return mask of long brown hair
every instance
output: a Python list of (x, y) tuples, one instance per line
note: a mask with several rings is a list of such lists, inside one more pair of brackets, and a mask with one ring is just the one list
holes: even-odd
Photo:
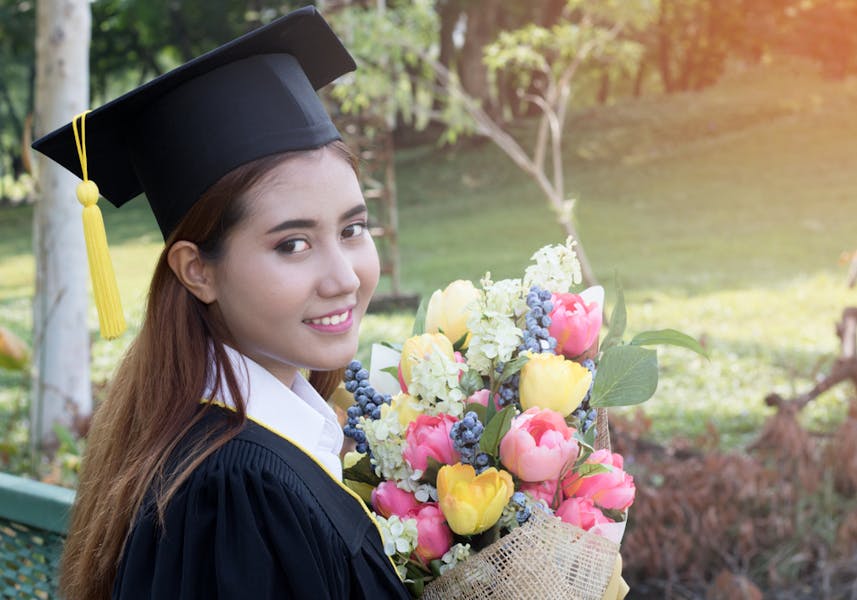
[[(170, 246), (179, 239), (195, 242), (206, 259), (218, 260), (229, 232), (244, 218), (247, 208), (241, 197), (273, 168), (296, 153), (284, 153), (259, 159), (232, 170), (201, 196), (168, 239), (154, 271), (142, 326), (115, 373), (107, 397), (93, 416), (61, 568), (61, 589), (68, 600), (92, 600), (110, 597), (120, 557), (132, 523), (148, 491), (153, 488), (161, 523), (167, 503), (196, 466), (240, 431), (247, 417), (236, 378), (222, 345), (229, 337), (216, 312), (193, 296), (176, 277), (166, 261)], [(180, 440), (201, 419), (206, 408), (200, 404), (207, 381), (214, 381), (217, 388), (222, 377), (237, 407), (225, 426), (193, 449), (174, 473), (164, 473), (165, 462)], [(327, 399), (341, 380), (342, 371), (312, 372), (309, 381)], [(337, 141), (328, 145), (357, 169), (356, 159), (344, 143)]]

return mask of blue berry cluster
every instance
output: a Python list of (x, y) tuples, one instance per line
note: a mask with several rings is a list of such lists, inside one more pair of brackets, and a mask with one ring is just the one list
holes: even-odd
[(581, 364), (588, 369), (592, 373), (592, 377), (589, 389), (586, 395), (581, 403), (581, 407), (585, 409), (589, 409), (589, 402), (594, 384), (595, 378), (597, 373), (597, 369), (593, 360), (591, 359), (585, 359)]
[(519, 525), (523, 524), (530, 518), (532, 513), (526, 496), (523, 492), (517, 491), (511, 496), (510, 503), (519, 509), (516, 511), (516, 519)]
[[(501, 407), (505, 407), (518, 402), (519, 400), (519, 393), (520, 373), (516, 373), (498, 387), (498, 397), (497, 404)], [(502, 371), (502, 365), (499, 370)]]
[(371, 419), (378, 419), (381, 415), (381, 405), (390, 403), (392, 397), (377, 392), (369, 383), (369, 371), (362, 366), (361, 361), (353, 360), (346, 369), (344, 378), (346, 390), (354, 395), (355, 403), (347, 409), (347, 422), (343, 430), (345, 435), (354, 439), (356, 443), (356, 451), (365, 453), (369, 450), (365, 432), (357, 428), (358, 421), (361, 416)]
[(462, 463), (473, 465), (478, 475), (490, 466), (491, 460), (490, 456), (483, 452), (479, 452), (479, 444), (484, 428), (475, 412), (469, 410), (462, 419), (453, 424), (450, 433), (454, 449), (460, 454)]
[(577, 418), (580, 424), (579, 427), (581, 433), (585, 433), (595, 425), (597, 413), (595, 409), (583, 408), (579, 408), (573, 412), (573, 416)]
[(550, 314), (554, 308), (551, 299), (551, 292), (533, 285), (525, 298), (529, 309), (525, 318), (526, 327), (523, 333), (523, 340), (518, 349), (522, 352), (530, 350), (535, 353), (546, 352), (554, 352), (557, 343), (556, 339), (550, 336), (549, 329), (551, 322)]

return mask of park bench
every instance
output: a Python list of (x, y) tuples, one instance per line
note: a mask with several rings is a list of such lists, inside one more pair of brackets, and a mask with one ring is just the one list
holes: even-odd
[(58, 564), (67, 529), (69, 512), (75, 496), (72, 490), (7, 474), (0, 472), (0, 599), (42, 599), (57, 598), (57, 584)]

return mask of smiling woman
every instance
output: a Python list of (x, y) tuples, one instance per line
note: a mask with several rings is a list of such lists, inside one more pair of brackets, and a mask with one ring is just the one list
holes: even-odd
[(94, 414), (63, 562), (62, 584), (66, 598), (405, 598), (408, 594), (383, 550), (378, 528), (359, 498), (341, 484), (342, 430), (326, 401), (357, 349), (359, 326), (379, 277), (378, 258), (367, 227), (367, 213), (352, 158), (313, 91), (354, 66), (352, 59), (313, 8), (297, 11), (172, 71), (36, 142), (36, 148), (83, 177), (87, 194), (98, 180), (105, 198), (118, 206), (144, 191), (167, 242), (154, 272), (142, 328), (117, 370), (106, 400)]

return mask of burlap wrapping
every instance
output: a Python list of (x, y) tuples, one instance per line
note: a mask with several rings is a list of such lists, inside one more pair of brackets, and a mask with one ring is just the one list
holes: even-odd
[[(534, 511), (531, 520), (469, 558), (432, 582), (425, 588), (423, 598), (427, 600), (532, 600), (601, 600), (612, 573), (619, 545), (603, 537), (583, 530), (539, 511)], [(610, 442), (606, 409), (597, 409), (598, 434), (595, 445), (596, 449), (610, 448)]]
[(585, 531), (539, 511), (534, 511), (531, 519), (525, 524), (469, 558), (429, 584), (425, 589), (423, 598), (427, 600), (533, 600), (601, 600), (612, 573), (619, 545), (605, 538)]

